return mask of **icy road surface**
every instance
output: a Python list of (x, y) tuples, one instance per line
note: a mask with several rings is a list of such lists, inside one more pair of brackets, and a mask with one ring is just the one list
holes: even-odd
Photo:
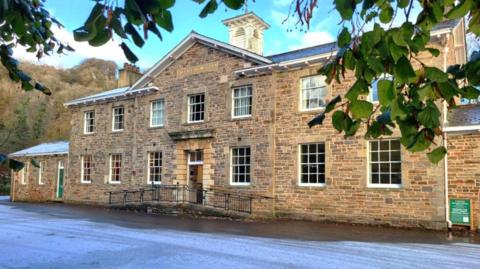
[(480, 268), (480, 245), (475, 242), (476, 238), (464, 237), (447, 238), (445, 233), (326, 224), (303, 222), (250, 223), (230, 221), (154, 216), (150, 216), (128, 212), (110, 211), (105, 209), (61, 204), (36, 204), (10, 203), (4, 196), (0, 201), (0, 268), (240, 268), (417, 268)]

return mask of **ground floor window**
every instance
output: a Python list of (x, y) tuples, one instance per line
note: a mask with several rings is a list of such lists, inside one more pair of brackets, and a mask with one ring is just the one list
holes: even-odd
[(149, 152), (148, 157), (148, 184), (153, 184), (151, 183), (157, 184), (161, 183), (162, 171), (162, 152)]
[(401, 177), (401, 146), (399, 140), (377, 140), (373, 141), (369, 141), (369, 185), (375, 187), (388, 187), (401, 186), (402, 182)]
[(325, 185), (325, 143), (310, 143), (308, 144), (300, 144), (300, 185)]
[(93, 163), (92, 156), (90, 155), (84, 155), (81, 160), (82, 164), (81, 165), (81, 182), (84, 183), (91, 183), (92, 177), (92, 169)]
[(121, 181), (122, 159), (122, 155), (120, 154), (114, 154), (110, 155), (110, 183), (120, 183)]
[(231, 185), (246, 185), (250, 184), (251, 180), (251, 171), (250, 167), (251, 157), (251, 151), (250, 147), (239, 147), (235, 148), (232, 148), (231, 155)]
[(43, 162), (39, 162), (38, 173), (38, 181), (39, 185), (43, 185), (44, 184), (43, 179), (43, 174), (44, 164)]

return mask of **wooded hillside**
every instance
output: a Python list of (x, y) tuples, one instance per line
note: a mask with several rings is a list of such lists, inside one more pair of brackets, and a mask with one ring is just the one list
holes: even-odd
[(0, 69), (0, 152), (9, 153), (38, 143), (63, 139), (68, 139), (70, 130), (70, 115), (63, 105), (66, 101), (117, 87), (115, 76), (117, 68), (115, 62), (96, 59), (87, 59), (77, 66), (67, 69), (61, 69), (50, 66), (27, 63), (21, 63), (22, 69), (52, 90), (52, 95), (48, 96), (38, 91), (25, 92), (20, 86), (11, 81), (6, 70)]

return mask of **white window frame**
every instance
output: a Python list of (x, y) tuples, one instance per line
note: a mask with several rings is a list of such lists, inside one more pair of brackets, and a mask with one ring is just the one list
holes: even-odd
[[(369, 93), (367, 99), (370, 102), (376, 105), (377, 104), (379, 104), (378, 85), (378, 81), (383, 80), (392, 80), (393, 78), (393, 76), (392, 75), (387, 73), (382, 73), (378, 78), (373, 80), (370, 88), (369, 89)], [(373, 85), (376, 81), (377, 85), (377, 96), (378, 100), (373, 100)]]
[[(164, 126), (165, 118), (165, 103), (164, 99), (158, 99), (150, 102), (150, 127), (162, 127)], [(154, 103), (161, 103), (162, 105), (162, 110), (161, 108), (162, 114), (162, 120), (161, 124), (154, 124)]]
[[(370, 188), (378, 188), (382, 189), (389, 188), (398, 189), (403, 187), (403, 183), (402, 154), (401, 143), (400, 146), (400, 161), (396, 161), (395, 163), (400, 163), (400, 179), (401, 183), (399, 184), (388, 184), (376, 183), (372, 183), (371, 162), (371, 149), (370, 142), (375, 141), (380, 141), (380, 140), (368, 140), (366, 141), (367, 151), (367, 187)], [(393, 139), (381, 139), (382, 142), (383, 141), (399, 140), (400, 139), (396, 139), (392, 138)], [(388, 152), (391, 152), (391, 149), (389, 148)], [(379, 157), (379, 163), (380, 161), (380, 155)], [(390, 161), (387, 163), (391, 163)]]
[[(109, 159), (109, 184), (121, 184), (122, 176), (123, 157), (122, 154), (110, 154)], [(117, 181), (112, 180), (112, 175), (113, 177), (112, 170), (112, 166), (113, 156), (120, 156), (120, 167), (119, 176), (119, 180)]]
[[(85, 111), (84, 114), (84, 134), (93, 134), (95, 131), (95, 111), (93, 110), (89, 111)], [(93, 124), (91, 126), (88, 121), (89, 120), (93, 120)], [(92, 126), (92, 131), (88, 131), (88, 127)], [(87, 117), (87, 115), (93, 115), (91, 118)]]
[[(188, 154), (187, 164), (190, 165), (203, 165), (204, 161), (203, 163), (204, 154), (202, 150), (192, 150), (194, 151), (189, 151)], [(193, 153), (197, 154), (200, 153), (201, 159), (200, 158), (199, 160), (197, 155), (194, 161), (191, 157)]]
[(153, 181), (154, 186), (155, 185), (159, 185), (162, 183), (163, 171), (163, 152), (161, 151), (151, 151), (147, 153), (148, 158), (147, 159), (147, 184), (152, 184), (151, 175), (151, 167), (152, 169), (151, 162), (151, 154), (154, 153), (159, 153), (160, 155), (160, 167), (159, 165), (160, 171), (160, 181)]
[[(204, 93), (196, 93), (198, 94), (193, 94), (187, 95), (188, 110), (187, 117), (187, 123), (200, 123), (205, 121), (206, 111), (206, 94)], [(203, 95), (203, 118), (202, 120), (192, 121), (191, 118), (191, 108), (192, 104), (191, 101), (191, 97), (195, 96), (199, 96), (197, 95)], [(202, 104), (200, 103), (195, 103), (198, 104)]]
[(19, 174), (20, 178), (21, 185), (25, 185), (27, 184), (26, 177), (26, 172), (25, 172), (27, 164), (25, 164), (23, 168), (19, 171), (20, 175)]
[[(326, 105), (313, 108), (308, 108), (304, 107), (303, 90), (303, 80), (312, 78), (313, 77), (319, 77), (323, 78), (325, 84), (324, 89), (325, 87), (326, 94), (328, 94), (328, 90), (329, 88), (327, 83), (325, 82), (326, 78), (325, 76), (321, 75), (312, 75), (314, 76), (301, 77), (299, 83), (300, 83), (299, 88), (300, 88), (299, 95), (299, 103), (300, 111), (303, 112), (313, 111), (324, 110)], [(325, 98), (324, 102), (327, 103)]]
[[(91, 155), (82, 155), (81, 158), (81, 173), (80, 182), (84, 184), (89, 184), (93, 181), (91, 181), (92, 174), (93, 160), (93, 156)], [(90, 180), (84, 180), (85, 172), (85, 156), (89, 156), (90, 158)]]
[[(232, 89), (232, 105), (231, 114), (234, 119), (248, 118), (252, 116), (253, 108), (253, 89), (252, 85), (245, 85), (243, 86), (239, 86)], [(235, 115), (235, 101), (238, 100), (244, 99), (249, 97), (250, 101), (250, 113), (245, 115)], [(242, 89), (250, 90), (250, 94), (246, 96), (235, 97), (235, 91), (239, 90), (243, 90)]]
[(43, 162), (39, 162), (38, 175), (38, 184), (40, 185), (44, 185), (43, 178), (43, 166), (44, 168)]
[[(119, 132), (124, 131), (125, 125), (125, 110), (124, 106), (116, 106), (112, 108), (112, 131), (115, 132)], [(119, 129), (115, 129), (115, 126), (116, 110), (119, 109), (122, 108), (123, 112), (121, 115), (122, 115), (122, 127), (124, 128)]]
[[(252, 179), (252, 148), (249, 146), (241, 146), (237, 147), (232, 147), (230, 150), (230, 185), (235, 186), (247, 186), (251, 185)], [(234, 182), (233, 177), (234, 177), (234, 173), (233, 154), (234, 149), (240, 149), (243, 148), (248, 148), (250, 149), (250, 153), (249, 158), (250, 156), (250, 161), (248, 165), (244, 165), (250, 167), (249, 172), (249, 182)]]
[[(310, 143), (302, 143), (298, 145), (298, 185), (304, 187), (325, 187), (326, 185), (326, 146), (325, 142), (312, 142)], [(302, 145), (309, 145), (312, 144), (323, 144), (324, 146), (324, 153), (323, 151), (324, 159), (323, 165), (324, 167), (324, 183), (303, 183), (301, 179), (302, 179), (302, 158), (301, 160), (302, 155), (302, 151), (301, 149)], [(318, 164), (322, 164), (320, 163), (315, 163)]]

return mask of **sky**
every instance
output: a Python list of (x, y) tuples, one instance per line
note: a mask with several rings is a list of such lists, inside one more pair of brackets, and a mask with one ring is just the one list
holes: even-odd
[[(287, 17), (291, 0), (256, 0), (255, 2), (249, 1), (248, 7), (249, 11), (253, 11), (271, 26), (264, 34), (264, 54), (269, 55), (334, 41), (338, 31), (340, 18), (333, 8), (332, 1), (328, 0), (319, 1), (319, 7), (316, 11), (309, 31), (305, 33), (295, 28), (296, 18), (289, 19), (286, 23), (282, 23)], [(89, 46), (87, 42), (74, 42), (72, 31), (83, 25), (95, 2), (87, 0), (46, 0), (45, 6), (65, 27), (61, 29), (57, 28), (52, 29), (58, 38), (70, 44), (76, 51), (67, 55), (57, 55), (42, 58), (39, 62), (33, 55), (28, 53), (22, 48), (16, 48), (13, 56), (36, 63), (53, 65), (59, 67), (68, 68), (79, 64), (83, 59), (91, 57), (115, 61), (119, 66), (127, 61), (119, 45), (122, 41), (118, 37), (104, 45), (97, 48)], [(135, 53), (139, 59), (138, 66), (143, 69), (147, 69), (153, 65), (193, 30), (199, 33), (221, 41), (228, 42), (228, 31), (221, 21), (243, 13), (243, 10), (236, 11), (228, 10), (221, 4), (216, 12), (202, 19), (198, 15), (203, 7), (191, 0), (177, 0), (175, 5), (171, 10), (175, 29), (170, 33), (162, 31), (163, 41), (159, 40), (155, 35), (150, 35), (148, 40), (142, 48), (135, 47), (132, 43), (130, 47)]]

